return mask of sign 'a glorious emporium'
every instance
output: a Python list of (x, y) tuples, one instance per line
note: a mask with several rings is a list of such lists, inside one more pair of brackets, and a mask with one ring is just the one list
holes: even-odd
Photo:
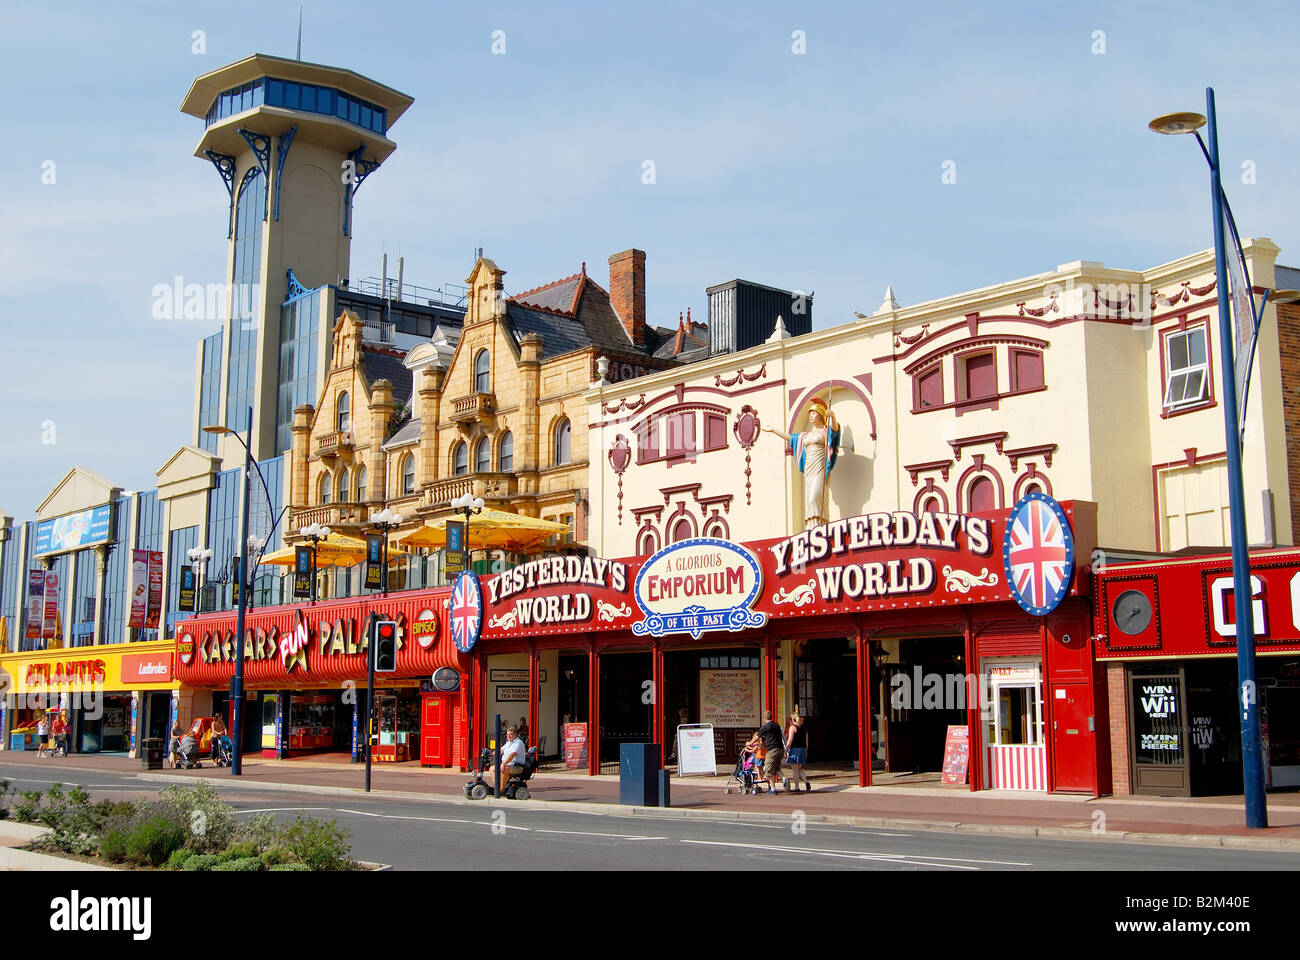
[(636, 577), (633, 595), (645, 618), (632, 625), (633, 634), (659, 636), (682, 633), (697, 639), (705, 632), (722, 630), (734, 632), (765, 625), (768, 616), (752, 609), (763, 585), (763, 572), (756, 557), (743, 546), (715, 538), (686, 539), (663, 548), (647, 560)]

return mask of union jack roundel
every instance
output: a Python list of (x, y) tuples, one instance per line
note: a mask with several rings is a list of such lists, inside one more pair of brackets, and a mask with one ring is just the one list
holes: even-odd
[(1036, 616), (1046, 615), (1057, 607), (1068, 591), (1073, 571), (1074, 543), (1067, 517), (1059, 504), (1051, 496), (1035, 491), (1023, 496), (1013, 509), (1008, 519), (1004, 544), (1004, 568), (1012, 596), (1025, 611)]
[(463, 571), (457, 577), (454, 583), (451, 601), (450, 620), (453, 642), (459, 652), (470, 652), (479, 638), (483, 621), (483, 599), (481, 587), (477, 575), (470, 571)]

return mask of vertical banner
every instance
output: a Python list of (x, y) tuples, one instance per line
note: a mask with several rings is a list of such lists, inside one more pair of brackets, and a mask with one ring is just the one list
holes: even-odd
[(365, 588), (370, 589), (382, 589), (382, 574), (381, 553), (384, 534), (367, 534), (367, 557), (365, 573)]
[(44, 613), (41, 634), (42, 639), (54, 639), (58, 632), (59, 574), (54, 571), (46, 571), (44, 585), (44, 602), (43, 609)]
[(132, 691), (131, 698), (130, 729), (129, 757), (135, 758), (139, 755), (137, 751), (140, 705), (138, 691)]
[(446, 574), (459, 573), (464, 570), (465, 526), (463, 521), (447, 520), (446, 527), (445, 569)]
[(158, 627), (161, 613), (163, 589), (162, 575), (163, 571), (163, 554), (159, 551), (148, 551), (147, 559), (148, 581), (148, 603), (145, 618), (145, 628), (154, 629)]
[(1229, 290), (1223, 293), (1229, 295), (1234, 318), (1233, 337), (1234, 360), (1239, 422), (1244, 423), (1246, 416), (1245, 403), (1251, 366), (1255, 333), (1254, 301), (1247, 274), (1239, 234), (1224, 197), (1224, 233), (1231, 244), (1225, 244)]
[(147, 596), (148, 584), (148, 551), (133, 548), (130, 582), (130, 610), (128, 626), (134, 629), (141, 629), (145, 623), (148, 600)]
[(238, 555), (232, 558), (232, 564), (231, 581), (233, 585), (232, 598), (231, 603), (232, 607), (237, 607), (240, 601), (241, 579), (241, 571), (240, 569), (241, 559)]
[(180, 592), (178, 603), (178, 610), (184, 612), (195, 612), (196, 577), (195, 566), (186, 564), (181, 570)]
[(27, 621), (25, 635), (27, 639), (40, 639), (42, 632), (44, 608), (45, 570), (40, 569), (29, 571)]
[(294, 546), (294, 600), (302, 600), (306, 597), (312, 596), (312, 549), (307, 546)]

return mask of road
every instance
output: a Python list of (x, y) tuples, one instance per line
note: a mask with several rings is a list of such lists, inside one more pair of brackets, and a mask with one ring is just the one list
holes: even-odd
[[(210, 781), (243, 816), (266, 811), (290, 822), (298, 812), (336, 821), (350, 830), (354, 858), (388, 864), (399, 870), (439, 869), (584, 870), (887, 870), (946, 872), (1068, 870), (1247, 871), (1300, 869), (1300, 853), (1204, 848), (1191, 846), (959, 834), (929, 831), (889, 830), (801, 821), (796, 810), (788, 823), (588, 812), (532, 806), (525, 802), (500, 806), (447, 799), (413, 800), (373, 795), (341, 795), (229, 785), (224, 779)], [(154, 795), (164, 784), (127, 774), (69, 769), (59, 783), (82, 786), (96, 799)], [(55, 780), (55, 771), (0, 763), (0, 777), (10, 780), (17, 791), (44, 789)]]

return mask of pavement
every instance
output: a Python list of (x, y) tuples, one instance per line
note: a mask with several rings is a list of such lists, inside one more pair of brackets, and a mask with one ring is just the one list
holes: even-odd
[[(1300, 793), (1269, 793), (1269, 828), (1255, 831), (1245, 827), (1242, 797), (1170, 798), (1119, 796), (1096, 798), (1066, 794), (1030, 794), (1013, 791), (971, 791), (967, 788), (902, 782), (887, 786), (858, 787), (856, 771), (811, 771), (812, 792), (750, 796), (723, 792), (727, 776), (671, 778), (671, 809), (619, 806), (619, 777), (578, 775), (553, 765), (538, 771), (530, 783), (530, 806), (665, 816), (788, 820), (797, 814), (818, 822), (1026, 837), (1030, 836), (1300, 851)], [(145, 785), (203, 778), (264, 789), (287, 789), (320, 794), (347, 795), (362, 792), (365, 768), (340, 755), (279, 761), (246, 756), (240, 779), (206, 761), (199, 770), (144, 771), (140, 762), (123, 756), (75, 755), (62, 759), (40, 758), (25, 752), (4, 751), (0, 757), (6, 764), (30, 766), (50, 778), (60, 769), (134, 774)], [(467, 774), (409, 764), (374, 764), (371, 792), (395, 797), (469, 803), (461, 793)]]

